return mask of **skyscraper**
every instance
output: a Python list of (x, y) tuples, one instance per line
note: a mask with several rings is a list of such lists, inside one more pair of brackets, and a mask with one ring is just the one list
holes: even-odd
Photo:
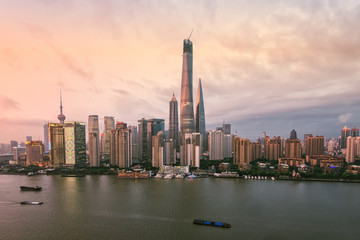
[(44, 151), (47, 152), (49, 151), (49, 125), (50, 124), (46, 123), (44, 125), (44, 142), (43, 140), (44, 147)]
[(59, 123), (49, 123), (49, 130), (50, 146), (49, 144), (50, 157), (51, 165), (55, 167), (61, 167), (64, 163), (65, 165), (65, 148), (64, 133), (64, 129), (63, 124)]
[(223, 150), (223, 142), (224, 138), (223, 136), (223, 132), (219, 130), (210, 130), (209, 133), (209, 138), (208, 142), (209, 146), (209, 160), (222, 160), (224, 159)]
[(324, 150), (325, 140), (323, 136), (318, 136), (314, 137), (312, 136), (308, 136), (306, 139), (305, 143), (306, 145), (306, 152), (305, 150), (306, 155), (322, 155), (324, 154)]
[(340, 143), (341, 149), (346, 149), (347, 143), (347, 137), (350, 136), (350, 130), (346, 127), (348, 126), (344, 126), (344, 127), (341, 131), (341, 141)]
[(183, 40), (183, 65), (182, 69), (181, 92), (180, 116), (180, 127), (181, 135), (194, 132), (195, 129), (194, 122), (193, 95), (193, 48), (192, 42), (188, 39)]
[(88, 124), (89, 142), (88, 146), (89, 152), (89, 156), (90, 166), (95, 167), (100, 165), (100, 157), (99, 132), (99, 128), (98, 115), (90, 115), (88, 119)]
[(178, 134), (179, 130), (178, 121), (178, 103), (173, 93), (173, 96), (170, 101), (169, 104), (169, 139), (172, 139), (174, 147), (175, 147), (177, 151), (179, 150), (178, 143), (179, 139)]
[(26, 164), (27, 166), (31, 165), (35, 165), (42, 166), (43, 158), (43, 154), (44, 146), (41, 141), (28, 141), (26, 144)]
[(200, 133), (203, 140), (202, 147), (202, 151), (207, 150), (205, 149), (204, 148), (204, 143), (206, 139), (205, 136), (206, 132), (205, 121), (205, 114), (204, 105), (202, 88), (201, 79), (199, 79), (196, 104), (195, 115), (196, 132)]
[(291, 139), (285, 139), (285, 158), (299, 158), (301, 157), (301, 153), (300, 144), (301, 146), (300, 140), (296, 138), (294, 139), (289, 138)]
[(233, 140), (233, 147), (234, 151), (233, 158), (233, 163), (238, 165), (239, 169), (245, 163), (250, 163), (251, 159), (250, 146), (250, 140), (248, 139), (244, 139), (236, 136)]
[(61, 124), (64, 124), (64, 122), (66, 118), (64, 114), (63, 113), (62, 99), (61, 90), (60, 93), (60, 114), (57, 116), (59, 117), (57, 117)]
[(351, 133), (350, 136), (353, 137), (358, 137), (359, 135), (359, 128), (358, 127), (354, 127), (351, 129)]
[(153, 118), (147, 120), (147, 135), (148, 153), (148, 157), (151, 162), (152, 158), (152, 137), (156, 135), (161, 131), (163, 134), (165, 131), (165, 126), (164, 119), (157, 119)]
[(103, 153), (103, 157), (105, 161), (109, 160), (110, 158), (110, 146), (111, 130), (114, 130), (115, 128), (115, 122), (114, 117), (110, 116), (105, 116), (104, 119), (104, 136)]

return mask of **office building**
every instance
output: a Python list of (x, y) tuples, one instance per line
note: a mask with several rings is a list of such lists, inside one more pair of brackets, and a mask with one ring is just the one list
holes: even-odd
[(346, 152), (346, 157), (345, 159), (348, 164), (353, 163), (355, 161), (356, 155), (356, 150), (357, 148), (355, 139), (357, 138), (349, 136), (347, 137)]
[(92, 167), (96, 167), (100, 166), (100, 141), (99, 126), (98, 115), (90, 115), (88, 118), (88, 128), (89, 140), (88, 144), (89, 158), (90, 166)]
[(148, 155), (148, 159), (151, 160), (152, 158), (152, 137), (156, 135), (161, 131), (164, 135), (165, 130), (165, 126), (164, 119), (159, 119), (153, 118), (147, 120), (147, 133)]
[(359, 135), (359, 128), (358, 127), (354, 127), (351, 129), (350, 136), (353, 137), (358, 137)]
[(64, 132), (64, 128), (62, 123), (49, 123), (49, 138), (50, 142), (49, 146), (50, 160), (52, 166), (55, 167), (62, 167), (65, 163), (65, 145)]
[(49, 123), (45, 123), (43, 127), (44, 129), (44, 139), (43, 143), (44, 145), (44, 150), (45, 152), (49, 152)]
[(104, 119), (104, 128), (102, 144), (102, 154), (104, 161), (109, 161), (110, 157), (110, 145), (111, 131), (115, 129), (115, 122), (114, 117), (110, 116), (105, 116)]
[(32, 140), (32, 136), (26, 136), (26, 143), (29, 142), (33, 141)]
[(231, 134), (231, 124), (227, 124), (223, 123), (223, 125), (222, 129), (225, 135), (226, 134)]

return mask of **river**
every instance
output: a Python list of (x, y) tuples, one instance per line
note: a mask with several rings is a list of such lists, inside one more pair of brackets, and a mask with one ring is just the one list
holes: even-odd
[[(156, 240), (167, 239), (264, 239), (268, 240), (297, 239), (360, 239), (360, 184), (350, 183), (301, 182), (283, 181), (205, 178), (199, 179), (175, 179), (171, 180), (159, 179), (147, 179), (141, 180), (119, 179), (114, 176), (90, 176), (75, 178), (69, 177), (38, 175), (32, 177), (13, 175), (0, 175), (0, 239), (37, 239), (152, 239)], [(193, 225), (193, 219), (222, 221), (233, 225), (230, 229)], [(19, 185), (32, 186), (40, 186), (44, 189), (39, 192), (21, 192)], [(31, 201), (43, 201), (44, 205), (20, 205), (19, 203), (26, 200)]]

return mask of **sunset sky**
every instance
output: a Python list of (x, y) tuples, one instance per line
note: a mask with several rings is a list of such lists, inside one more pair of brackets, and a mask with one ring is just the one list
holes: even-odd
[(242, 137), (257, 139), (264, 130), (271, 136), (289, 137), (290, 131), (295, 129), (302, 140), (304, 133), (320, 134), (329, 137), (337, 137), (344, 126), (360, 126), (360, 1), (289, 0), (217, 1), (208, 0), (198, 1), (143, 1), (87, 0), (81, 1), (13, 0), (0, 2), (0, 143), (8, 143), (12, 140), (25, 141), (25, 136), (32, 135), (34, 140), (43, 138), (43, 126), (46, 121), (57, 122), (59, 111), (59, 92), (62, 91), (64, 111), (68, 121), (87, 121), (88, 115), (95, 114), (99, 115), (102, 130), (103, 116), (114, 116), (116, 120), (136, 125), (139, 118), (164, 118), (168, 129), (169, 101), (174, 93), (180, 105), (180, 92), (182, 61), (182, 42), (194, 28), (191, 38), (194, 45), (194, 100), (197, 92), (198, 79), (202, 78), (207, 130), (211, 130), (225, 122), (232, 124), (232, 132)]

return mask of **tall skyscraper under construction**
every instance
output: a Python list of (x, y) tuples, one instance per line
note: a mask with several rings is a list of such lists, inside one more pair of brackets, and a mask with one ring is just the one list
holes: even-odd
[(181, 93), (180, 116), (180, 127), (181, 135), (187, 133), (191, 133), (195, 131), (194, 120), (193, 97), (193, 45), (189, 38), (184, 40), (183, 45), (183, 65), (182, 70), (181, 89)]

